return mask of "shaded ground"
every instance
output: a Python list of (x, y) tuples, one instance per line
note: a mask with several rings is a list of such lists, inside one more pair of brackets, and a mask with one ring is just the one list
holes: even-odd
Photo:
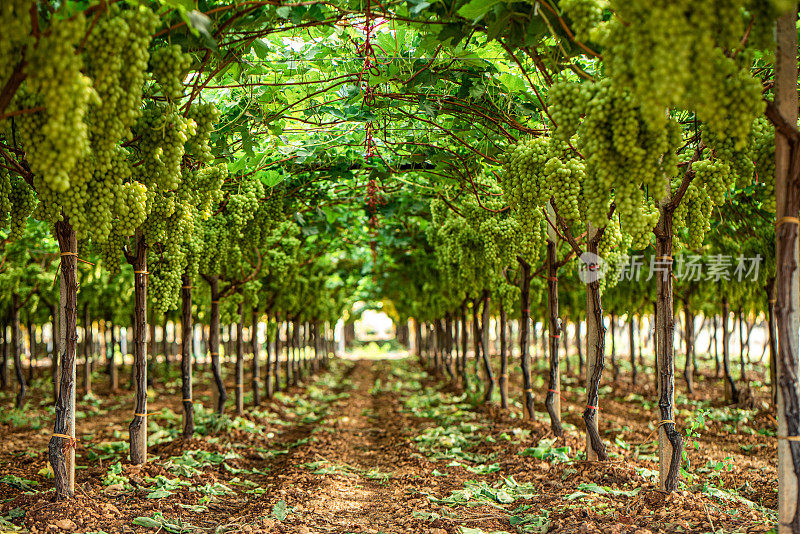
[[(6, 411), (0, 418), (0, 531), (20, 528), (22, 532), (157, 532), (360, 533), (605, 532), (646, 534), (650, 532), (766, 532), (774, 519), (776, 477), (774, 438), (763, 434), (774, 434), (774, 420), (758, 411), (720, 408), (717, 380), (699, 380), (695, 399), (679, 399), (678, 428), (692, 426), (703, 409), (711, 409), (688, 449), (689, 466), (681, 491), (667, 497), (654, 489), (655, 443), (644, 443), (653, 429), (654, 395), (647, 385), (605, 385), (600, 429), (613, 454), (610, 462), (599, 464), (581, 461), (583, 438), (579, 428), (582, 397), (578, 378), (566, 379), (564, 410), (567, 440), (552, 440), (544, 413), (534, 422), (521, 420), (519, 402), (508, 412), (475, 404), (480, 394), (461, 394), (456, 387), (436, 381), (411, 361), (337, 361), (333, 370), (239, 418), (220, 418), (200, 410), (197, 427), (202, 436), (186, 442), (176, 438), (180, 422), (178, 377), (165, 378), (151, 395), (153, 415), (150, 422), (151, 459), (144, 468), (126, 465), (126, 443), (131, 400), (127, 391), (115, 397), (104, 392), (81, 403), (79, 463), (77, 497), (68, 503), (52, 503), (45, 452), (50, 426), (49, 403), (35, 387), (31, 406), (24, 415)], [(210, 406), (209, 377), (201, 374), (196, 399)], [(538, 378), (536, 399), (543, 399), (543, 382)], [(10, 406), (11, 395), (5, 395), (0, 402)]]

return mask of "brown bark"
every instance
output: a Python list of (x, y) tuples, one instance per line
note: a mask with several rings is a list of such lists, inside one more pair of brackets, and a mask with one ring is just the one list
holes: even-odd
[(718, 323), (716, 313), (713, 318), (713, 336), (712, 340), (713, 346), (713, 352), (715, 363), (715, 376), (719, 378), (721, 369), (718, 350), (717, 335), (718, 337)]
[(2, 344), (2, 369), (0, 369), (0, 384), (3, 390), (7, 389), (9, 385), (8, 360), (8, 351), (7, 326), (5, 316), (3, 318), (0, 322), (0, 341)]
[(495, 385), (495, 379), (492, 372), (489, 356), (489, 327), (490, 311), (489, 307), (490, 301), (490, 295), (488, 290), (484, 290), (483, 295), (483, 304), (481, 326), (482, 358), (486, 379), (486, 390), (484, 396), (483, 402), (488, 403), (491, 401)]
[[(605, 330), (600, 292), (599, 281), (594, 281), (587, 284), (587, 368), (586, 372), (587, 382), (586, 390), (587, 394), (587, 405), (583, 413), (583, 417), (587, 434), (587, 459), (592, 460), (604, 461), (608, 459), (605, 445), (600, 437), (598, 429), (599, 419), (599, 386), (603, 371), (605, 356)], [(597, 255), (599, 238), (596, 234), (587, 242), (587, 252)]]
[(271, 399), (274, 394), (273, 367), (273, 362), (270, 338), (269, 333), (270, 329), (269, 326), (270, 320), (268, 313), (266, 316), (265, 343), (265, 360), (266, 360), (264, 380), (266, 398)]
[[(259, 315), (255, 307), (251, 310), (251, 336), (250, 343), (253, 356), (252, 365), (252, 380), (251, 385), (253, 392), (253, 402), (256, 407), (261, 403), (260, 380), (260, 365), (259, 358), (260, 348), (258, 338)], [(267, 369), (269, 366), (269, 362), (267, 362)]]
[(505, 309), (501, 298), (499, 302), (499, 334), (500, 350), (501, 370), (499, 378), (499, 388), (501, 399), (501, 407), (508, 410), (508, 360), (506, 336), (507, 322)]
[(18, 384), (18, 392), (16, 398), (16, 409), (23, 410), (25, 398), (27, 391), (27, 383), (23, 373), (21, 354), (20, 327), (20, 319), (19, 315), (20, 305), (20, 297), (18, 293), (13, 293), (11, 311), (12, 311), (11, 328), (11, 338), (12, 350), (15, 373)]
[(636, 359), (635, 330), (633, 316), (629, 314), (628, 322), (629, 336), (629, 351), (630, 361), (632, 369), (631, 379), (633, 385), (636, 385), (638, 372), (637, 368)]
[(677, 488), (681, 458), (683, 449), (683, 441), (676, 429), (674, 418), (674, 315), (672, 266), (673, 242), (673, 203), (662, 207), (656, 234), (656, 256), (666, 265), (665, 270), (656, 277), (656, 318), (655, 345), (656, 362), (655, 366), (659, 398), (659, 420), (658, 424), (659, 446), (659, 490), (670, 492)]
[(92, 368), (93, 364), (92, 360), (93, 336), (92, 326), (89, 314), (88, 302), (83, 304), (83, 320), (84, 342), (84, 392), (88, 394), (92, 391)]
[(63, 326), (64, 344), (61, 356), (61, 372), (59, 394), (55, 409), (54, 434), (48, 443), (48, 457), (54, 473), (55, 491), (55, 500), (68, 499), (74, 492), (75, 384), (75, 365), (77, 342), (77, 240), (74, 230), (66, 217), (55, 225), (55, 231), (61, 254), (61, 301), (63, 306), (64, 320)]
[(473, 343), (474, 358), (473, 365), (473, 374), (477, 376), (479, 368), (481, 349), (481, 335), (478, 317), (481, 302), (479, 298), (472, 301), (471, 313), (472, 317)]
[(453, 363), (453, 344), (452, 327), (453, 327), (451, 314), (447, 313), (445, 317), (444, 322), (444, 330), (443, 334), (444, 338), (445, 360), (446, 369), (449, 376), (450, 376), (451, 382), (455, 383), (457, 379), (457, 372), (454, 368)]
[(548, 304), (549, 366), (548, 387), (545, 403), (546, 408), (550, 417), (552, 432), (559, 437), (563, 436), (563, 431), (561, 423), (561, 418), (559, 360), (559, 342), (562, 331), (559, 319), (558, 280), (557, 275), (556, 246), (555, 242), (547, 240)]
[(582, 328), (582, 321), (578, 318), (575, 323), (575, 343), (578, 356), (578, 376), (580, 377), (584, 376), (584, 362), (583, 345), (583, 341), (581, 332)]
[(620, 367), (617, 360), (615, 336), (616, 328), (616, 315), (611, 312), (610, 317), (609, 326), (611, 342), (610, 355), (612, 370), (612, 378), (614, 382), (617, 382), (619, 378)]
[(775, 315), (775, 279), (773, 277), (768, 280), (766, 288), (768, 303), (768, 334), (769, 358), (770, 366), (769, 373), (772, 401), (774, 405), (777, 405), (777, 338)]
[(800, 209), (800, 133), (797, 129), (798, 109), (798, 76), (797, 63), (798, 49), (796, 23), (797, 19), (797, 5), (795, 2), (790, 11), (778, 19), (776, 30), (774, 105), (767, 105), (767, 114), (776, 126), (775, 147), (775, 195), (778, 220), (786, 223), (776, 225), (776, 301), (775, 310), (777, 338), (777, 380), (778, 388), (776, 417), (778, 425), (778, 436), (788, 438), (778, 440), (778, 532), (800, 533), (800, 443), (795, 436), (800, 436), (800, 385), (798, 381), (798, 353), (800, 346), (798, 335), (798, 308), (800, 304), (800, 288), (798, 282), (798, 224), (784, 217), (796, 218)]
[(468, 389), (469, 382), (467, 366), (468, 332), (467, 334), (467, 301), (465, 298), (460, 308), (460, 324), (461, 334), (459, 339), (461, 347), (461, 361), (459, 367), (462, 388), (465, 390)]
[(738, 314), (738, 326), (739, 338), (740, 346), (739, 344), (740, 367), (740, 380), (747, 388), (747, 378), (745, 361), (744, 342), (744, 328), (743, 330), (744, 322), (743, 317), (744, 313), (742, 308), (740, 307)]
[(683, 309), (685, 326), (685, 352), (684, 379), (686, 383), (688, 395), (694, 395), (693, 380), (692, 358), (694, 350), (694, 317), (690, 309), (688, 301), (684, 301)]
[[(274, 366), (273, 364), (274, 374), (274, 386), (275, 391), (279, 391), (281, 388), (279, 372), (280, 370), (279, 361), (281, 353), (281, 349), (280, 330), (281, 326), (280, 313), (278, 312), (275, 317), (276, 322), (275, 343)], [(288, 387), (288, 375), (287, 377), (287, 389)]]
[(36, 358), (35, 327), (30, 320), (26, 323), (26, 328), (28, 335), (28, 353), (29, 357), (28, 370), (28, 381), (32, 383), (34, 376), (34, 370)]
[(227, 394), (222, 377), (219, 354), (220, 346), (220, 316), (219, 301), (220, 297), (219, 282), (219, 277), (215, 275), (206, 277), (210, 287), (211, 299), (211, 305), (209, 335), (209, 353), (211, 357), (212, 374), (213, 374), (216, 387), (217, 405), (217, 412), (220, 416), (224, 413)]
[(135, 403), (134, 416), (129, 426), (130, 444), (130, 457), (132, 465), (140, 465), (146, 463), (147, 459), (147, 350), (146, 340), (147, 318), (147, 246), (143, 235), (139, 230), (135, 238), (135, 253), (127, 259), (134, 269), (134, 315), (135, 319), (133, 351), (134, 359), (134, 385)]
[(183, 419), (183, 439), (190, 439), (194, 433), (192, 358), (193, 323), (192, 318), (192, 280), (185, 272), (182, 276), (181, 303), (181, 364)]
[(523, 404), (524, 408), (523, 415), (531, 420), (535, 420), (534, 401), (531, 379), (530, 357), (528, 345), (530, 320), (530, 286), (531, 276), (530, 265), (520, 258), (517, 259), (521, 269), (520, 280), (521, 317), (520, 322), (520, 349), (521, 367), (523, 379)]
[(60, 333), (58, 307), (54, 305), (50, 305), (50, 311), (52, 320), (53, 344), (51, 355), (51, 374), (53, 387), (54, 403), (58, 401), (60, 382), (60, 366), (59, 355), (61, 351), (60, 343)]
[(243, 415), (244, 411), (244, 357), (243, 312), (243, 302), (238, 303), (237, 313), (238, 319), (236, 327), (237, 336), (236, 339), (236, 362), (235, 366), (236, 384), (236, 411), (237, 415)]
[(171, 361), (171, 357), (169, 348), (168, 333), (168, 320), (165, 313), (164, 315), (162, 325), (162, 350), (164, 361), (164, 368), (168, 371)]
[(722, 303), (722, 330), (723, 334), (722, 349), (722, 357), (723, 370), (725, 381), (725, 397), (727, 401), (736, 404), (739, 400), (739, 394), (738, 389), (732, 375), (730, 366), (729, 343), (730, 332), (729, 331), (729, 304), (726, 296), (723, 296)]

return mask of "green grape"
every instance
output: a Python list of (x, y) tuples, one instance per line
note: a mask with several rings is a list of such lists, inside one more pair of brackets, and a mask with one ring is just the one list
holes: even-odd
[(603, 9), (603, 4), (597, 0), (562, 0), (559, 4), (564, 14), (570, 19), (572, 28), (578, 40), (586, 41), (591, 39), (591, 30), (597, 26), (602, 21)]
[(611, 5), (614, 15), (605, 25), (600, 42), (603, 46), (603, 63), (609, 77), (631, 90), (641, 108), (643, 119), (654, 127), (666, 123), (664, 110), (679, 108), (695, 111), (699, 119), (717, 132), (723, 132), (732, 139), (733, 147), (740, 151), (745, 145), (751, 122), (763, 113), (764, 105), (761, 94), (761, 82), (750, 74), (752, 59), (748, 51), (733, 55), (728, 51), (741, 49), (741, 36), (749, 33), (752, 17), (743, 9), (754, 2), (727, 0), (719, 2), (697, 2), (690, 0), (679, 0), (656, 4), (631, 0), (612, 0)]
[(748, 145), (748, 156), (753, 162), (755, 169), (755, 175), (757, 183), (762, 184), (761, 192), (762, 206), (770, 212), (775, 212), (775, 130), (766, 118), (760, 118), (753, 123)]
[(697, 161), (692, 164), (692, 169), (695, 173), (696, 179), (700, 181), (704, 186), (713, 204), (720, 205), (724, 203), (726, 194), (731, 188), (735, 177), (731, 172), (730, 166), (726, 163), (720, 160), (705, 160)]
[(89, 153), (89, 135), (85, 119), (89, 104), (97, 102), (97, 95), (91, 87), (91, 80), (81, 72), (83, 66), (81, 56), (75, 54), (75, 48), (83, 37), (85, 30), (84, 18), (79, 15), (73, 18), (53, 20), (48, 32), (42, 36), (26, 58), (28, 62), (26, 87), (18, 92), (15, 105), (19, 109), (45, 108), (35, 113), (24, 113), (17, 118), (19, 137), (32, 171), (41, 178), (43, 184), (58, 192), (64, 192), (70, 186), (70, 174), (79, 159)]
[(183, 95), (184, 85), (184, 76), (191, 66), (192, 62), (192, 56), (182, 52), (180, 45), (174, 44), (159, 48), (152, 53), (150, 59), (150, 67), (154, 78), (161, 88), (163, 94), (171, 99), (179, 98)]
[(12, 189), (12, 179), (10, 174), (3, 169), (0, 169), (0, 228), (5, 228), (8, 226), (10, 219), (10, 214), (12, 207), (11, 201)]
[(22, 237), (27, 226), (27, 222), (28, 218), (33, 211), (36, 205), (36, 196), (33, 190), (21, 177), (13, 176), (10, 181), (10, 192), (8, 198), (10, 205), (10, 231), (9, 236), (13, 241)]
[(196, 122), (196, 135), (188, 141), (187, 152), (193, 155), (202, 163), (210, 163), (214, 158), (209, 145), (211, 132), (213, 131), (215, 124), (219, 119), (220, 113), (214, 105), (210, 104), (199, 104), (191, 107), (189, 111), (188, 117)]
[(548, 93), (549, 112), (556, 126), (554, 136), (562, 141), (567, 141), (577, 132), (581, 117), (585, 112), (585, 105), (590, 100), (592, 91), (588, 84), (582, 84), (563, 82), (552, 84)]
[(160, 190), (174, 190), (178, 188), (182, 177), (181, 170), (181, 162), (184, 155), (185, 144), (196, 132), (196, 123), (191, 119), (184, 118), (173, 105), (156, 105), (145, 110), (136, 125), (135, 132), (140, 136), (139, 145), (142, 164), (136, 168), (135, 178), (149, 187), (154, 186)]

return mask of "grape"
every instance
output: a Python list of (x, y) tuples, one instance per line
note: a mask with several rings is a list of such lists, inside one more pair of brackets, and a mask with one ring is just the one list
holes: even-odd
[(84, 19), (80, 15), (70, 19), (59, 19), (52, 22), (49, 33), (43, 35), (35, 48), (29, 51), (26, 86), (16, 95), (16, 108), (21, 109), (44, 107), (43, 111), (20, 115), (17, 121), (19, 136), (32, 171), (41, 178), (43, 184), (58, 192), (65, 192), (71, 182), (69, 176), (79, 159), (89, 153), (89, 134), (85, 119), (89, 103), (97, 103), (97, 95), (91, 87), (91, 80), (81, 72), (83, 65), (81, 56), (75, 54), (75, 48), (83, 37), (85, 29)]
[(591, 30), (595, 27), (602, 21), (603, 7), (601, 3), (597, 0), (562, 0), (559, 4), (563, 12), (571, 21), (572, 28), (577, 39), (583, 41), (587, 41), (591, 39)]
[(763, 184), (761, 189), (762, 207), (771, 212), (775, 212), (775, 130), (766, 118), (760, 118), (753, 123), (748, 145), (748, 156), (753, 161), (756, 179), (759, 184)]
[(33, 190), (21, 177), (13, 176), (10, 181), (10, 192), (8, 199), (10, 206), (10, 231), (9, 235), (12, 240), (20, 239), (24, 233), (27, 226), (27, 220), (36, 205), (36, 197)]
[(730, 166), (719, 159), (695, 161), (692, 165), (692, 169), (695, 173), (696, 177), (704, 186), (713, 204), (720, 205), (724, 203), (726, 195), (733, 185), (734, 176), (731, 172)]
[[(603, 46), (603, 62), (608, 76), (617, 83), (630, 89), (641, 109), (644, 120), (655, 127), (666, 122), (664, 110), (679, 108), (695, 111), (699, 119), (718, 132), (723, 132), (732, 139), (734, 147), (739, 151), (745, 146), (751, 122), (763, 113), (764, 105), (761, 94), (761, 82), (750, 74), (751, 59), (749, 51), (732, 55), (728, 51), (740, 48), (741, 36), (748, 33), (751, 17), (742, 7), (759, 3), (728, 0), (720, 2), (697, 2), (690, 0), (679, 0), (654, 4), (632, 0), (615, 0), (610, 3), (615, 15), (605, 25), (600, 42)], [(761, 23), (775, 19), (766, 17)]]
[(198, 158), (201, 163), (210, 163), (214, 159), (209, 145), (211, 133), (220, 116), (219, 112), (215, 106), (211, 104), (201, 104), (191, 106), (188, 117), (196, 122), (196, 135), (187, 143), (187, 151)]
[(191, 66), (192, 62), (192, 58), (189, 54), (183, 53), (180, 45), (175, 44), (159, 48), (152, 53), (150, 59), (150, 67), (154, 78), (161, 88), (163, 94), (171, 99), (175, 99), (180, 98), (183, 94), (184, 85), (183, 82), (184, 76)]
[(192, 119), (184, 118), (174, 106), (169, 104), (165, 105), (158, 104), (146, 109), (136, 124), (135, 131), (140, 139), (138, 144), (143, 163), (136, 168), (135, 178), (149, 187), (154, 186), (160, 190), (174, 190), (178, 188), (181, 180), (181, 164), (187, 140), (196, 133), (196, 124)]

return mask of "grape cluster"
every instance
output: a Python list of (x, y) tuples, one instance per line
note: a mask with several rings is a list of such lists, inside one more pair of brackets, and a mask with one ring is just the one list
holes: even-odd
[(11, 175), (3, 169), (0, 169), (0, 228), (6, 228), (9, 222), (9, 217), (11, 209), (11, 202), (10, 197), (12, 193), (12, 184)]
[(20, 136), (31, 170), (40, 177), (45, 185), (58, 192), (64, 192), (70, 185), (70, 174), (78, 160), (89, 152), (89, 136), (85, 119), (89, 103), (97, 103), (97, 95), (92, 88), (90, 79), (81, 72), (83, 65), (81, 57), (75, 53), (75, 47), (80, 43), (85, 31), (85, 21), (81, 15), (70, 19), (54, 20), (50, 27), (50, 31), (39, 39), (38, 46), (29, 51), (26, 88), (18, 93), (16, 104), (18, 109), (45, 108), (41, 111), (20, 115), (17, 121)]
[(226, 213), (228, 217), (232, 228), (237, 232), (239, 237), (244, 236), (247, 225), (254, 217), (259, 207), (259, 199), (263, 197), (264, 193), (263, 186), (259, 180), (253, 178), (242, 180), (238, 193), (229, 195), (227, 200)]
[(89, 122), (93, 152), (97, 161), (98, 171), (106, 171), (112, 157), (114, 146), (122, 139), (129, 137), (131, 128), (140, 114), (142, 95), (149, 55), (148, 47), (159, 18), (148, 9), (121, 10), (118, 5), (114, 5), (98, 19), (86, 41), (84, 55), (88, 74), (94, 81), (94, 88), (99, 98), (99, 103), (90, 109)]
[(221, 188), (228, 175), (227, 168), (224, 164), (214, 166), (204, 167), (186, 175), (181, 185), (180, 192), (189, 195), (187, 201), (196, 207), (198, 214), (201, 219), (206, 219), (211, 216), (213, 206), (218, 202), (222, 200), (223, 196)]
[(545, 165), (544, 171), (547, 181), (551, 184), (555, 205), (562, 217), (569, 221), (576, 221), (581, 219), (581, 191), (586, 178), (584, 162), (576, 158), (570, 158), (565, 162), (558, 158), (552, 156)]
[(720, 205), (724, 203), (726, 195), (733, 185), (735, 177), (731, 171), (730, 165), (720, 159), (695, 161), (692, 165), (692, 169), (695, 173), (695, 179), (700, 181), (704, 185), (707, 192), (712, 203), (716, 205)]
[(184, 53), (179, 45), (174, 44), (156, 49), (151, 55), (150, 60), (150, 68), (154, 78), (159, 85), (163, 94), (171, 99), (175, 99), (179, 98), (183, 95), (184, 85), (184, 77), (191, 66), (192, 62), (192, 57), (188, 53)]
[(31, 39), (31, 29), (30, 4), (29, 0), (6, 0), (0, 4), (0, 25), (3, 29), (3, 39), (0, 39), (0, 84), (5, 84), (10, 77), (19, 60), (21, 51)]
[(210, 163), (214, 159), (209, 145), (210, 141), (210, 136), (215, 127), (216, 123), (219, 119), (220, 113), (213, 104), (205, 103), (192, 106), (189, 111), (188, 117), (196, 122), (196, 135), (188, 141), (187, 152), (193, 155), (202, 163)]
[(602, 40), (604, 65), (609, 76), (632, 91), (642, 108), (643, 118), (654, 126), (665, 123), (664, 110), (677, 108), (695, 111), (699, 119), (718, 132), (723, 132), (732, 139), (736, 149), (744, 148), (751, 121), (763, 113), (764, 105), (761, 95), (761, 82), (750, 74), (752, 59), (748, 51), (734, 55), (728, 52), (739, 48), (741, 36), (750, 32), (751, 16), (743, 9), (753, 2), (740, 0), (727, 0), (720, 2), (698, 2), (691, 0), (677, 0), (655, 4), (646, 2), (620, 1), (614, 3), (615, 16), (605, 23)]
[(630, 236), (623, 234), (621, 229), (619, 217), (615, 215), (609, 219), (604, 231), (603, 235), (598, 245), (598, 254), (606, 263), (606, 270), (603, 277), (600, 280), (601, 289), (607, 289), (613, 287), (617, 282), (619, 278), (618, 274), (628, 260), (628, 249), (631, 245)]
[[(551, 194), (551, 187), (544, 174), (544, 169), (547, 158), (549, 146), (549, 140), (543, 137), (523, 141), (516, 145), (505, 157), (504, 171), (502, 185), (503, 196), (510, 207), (518, 212), (527, 211), (541, 205), (549, 199)], [(446, 212), (447, 207), (443, 206)]]
[(156, 105), (145, 110), (137, 123), (135, 132), (141, 137), (138, 144), (143, 164), (136, 169), (136, 179), (146, 184), (149, 188), (153, 186), (160, 190), (174, 190), (178, 188), (181, 178), (181, 162), (184, 154), (186, 141), (196, 133), (196, 124), (192, 119), (184, 118), (173, 105)]
[(567, 142), (578, 130), (581, 117), (585, 112), (587, 103), (591, 98), (592, 88), (587, 84), (582, 84), (567, 82), (559, 82), (552, 85), (548, 92), (548, 103), (550, 115), (555, 123), (554, 137)]
[(601, 3), (597, 0), (562, 0), (559, 4), (564, 14), (570, 19), (572, 28), (578, 40), (587, 41), (591, 39), (591, 31), (602, 21), (603, 7)]
[(762, 205), (768, 211), (775, 213), (775, 130), (766, 118), (760, 118), (753, 122), (748, 144), (748, 155), (754, 164), (757, 183), (763, 184)]
[(122, 251), (124, 245), (126, 241), (127, 236), (123, 236), (115, 231), (111, 233), (105, 241), (97, 246), (104, 269), (113, 277), (120, 272), (120, 266)]
[[(580, 130), (580, 149), (586, 159), (586, 170), (585, 196), (593, 200), (587, 207), (587, 219), (598, 227), (602, 227), (607, 217), (611, 196), (610, 192), (617, 187), (630, 190), (629, 183), (644, 188), (657, 198), (662, 197), (669, 183), (664, 177), (676, 174), (676, 162), (673, 156), (680, 138), (676, 126), (670, 121), (671, 128), (662, 123), (657, 128), (644, 119), (630, 92), (605, 79), (596, 84), (594, 96), (588, 104), (586, 114)], [(620, 212), (627, 219), (638, 217), (639, 206), (627, 205)], [(623, 195), (614, 195), (617, 199)]]
[(705, 235), (710, 229), (710, 220), (713, 204), (706, 188), (693, 182), (689, 185), (681, 202), (676, 209), (673, 216), (673, 226), (678, 229), (686, 227), (686, 245), (691, 249), (697, 250), (702, 246)]
[(140, 227), (145, 221), (147, 217), (146, 207), (147, 203), (147, 189), (145, 185), (134, 181), (123, 185), (118, 196), (118, 218), (116, 222), (117, 231), (122, 235), (133, 235), (136, 229)]
[(36, 196), (32, 188), (20, 177), (16, 176), (12, 176), (10, 182), (10, 192), (8, 197), (8, 201), (10, 205), (10, 236), (12, 240), (21, 238), (27, 226), (27, 222), (28, 218), (33, 211), (36, 205)]

